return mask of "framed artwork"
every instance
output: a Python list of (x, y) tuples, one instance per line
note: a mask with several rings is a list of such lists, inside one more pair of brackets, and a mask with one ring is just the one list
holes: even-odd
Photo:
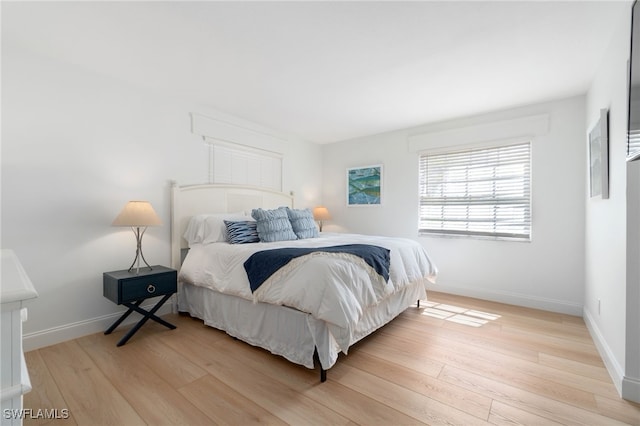
[(608, 109), (600, 109), (600, 118), (594, 127), (589, 133), (589, 151), (590, 197), (595, 197), (599, 196), (603, 199), (609, 198), (608, 171)]
[(352, 168), (347, 169), (347, 206), (370, 206), (381, 205), (382, 201), (382, 197), (383, 169), (382, 164), (362, 167)]

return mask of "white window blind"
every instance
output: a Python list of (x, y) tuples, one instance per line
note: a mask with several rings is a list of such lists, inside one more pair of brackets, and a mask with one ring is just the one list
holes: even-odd
[(628, 140), (627, 155), (628, 157), (637, 158), (640, 151), (640, 129), (630, 129), (628, 135)]
[(522, 143), (495, 147), (440, 153), (422, 153), (419, 159), (420, 198), (419, 229), (420, 234), (444, 234), (498, 237), (530, 240), (531, 230), (531, 160), (530, 142)]

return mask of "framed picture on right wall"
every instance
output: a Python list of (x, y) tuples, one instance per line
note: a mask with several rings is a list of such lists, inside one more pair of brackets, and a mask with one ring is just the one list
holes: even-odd
[(609, 199), (608, 169), (608, 109), (601, 109), (598, 121), (589, 133), (589, 149), (590, 197), (594, 197), (601, 196), (602, 199)]
[(372, 206), (381, 205), (382, 201), (382, 165), (373, 165), (371, 166), (357, 167), (347, 169), (347, 174), (346, 178), (347, 182), (347, 206)]

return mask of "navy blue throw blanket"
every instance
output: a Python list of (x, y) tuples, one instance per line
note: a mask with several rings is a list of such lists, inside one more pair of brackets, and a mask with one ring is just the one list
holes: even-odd
[(310, 248), (291, 248), (273, 249), (256, 252), (245, 261), (244, 265), (250, 284), (251, 291), (254, 292), (272, 275), (282, 267), (289, 263), (292, 259), (315, 252), (345, 253), (355, 255), (361, 258), (374, 269), (380, 275), (387, 281), (389, 280), (390, 257), (390, 251), (385, 248), (373, 245), (359, 244), (350, 244), (337, 246)]

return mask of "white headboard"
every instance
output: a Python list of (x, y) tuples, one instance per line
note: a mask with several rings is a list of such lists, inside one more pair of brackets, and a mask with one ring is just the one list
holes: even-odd
[(257, 187), (237, 185), (213, 184), (207, 184), (180, 186), (173, 182), (171, 194), (171, 267), (179, 270), (181, 263), (181, 250), (188, 247), (187, 243), (183, 236), (190, 219), (194, 215), (206, 213), (233, 213), (241, 211), (250, 211), (255, 208), (261, 208), (268, 209), (286, 206), (293, 208), (293, 197), (287, 194)]

